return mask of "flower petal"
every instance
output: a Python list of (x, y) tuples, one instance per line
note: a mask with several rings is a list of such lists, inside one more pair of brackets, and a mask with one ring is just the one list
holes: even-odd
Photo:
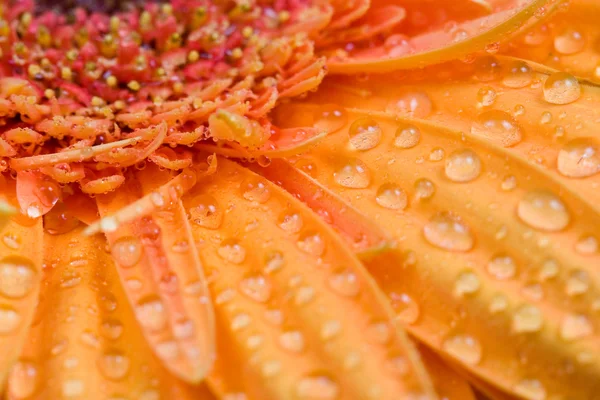
[(219, 345), (216, 367), (209, 379), (212, 388), (220, 395), (243, 393), (252, 398), (287, 398), (297, 396), (310, 398), (316, 396), (365, 398), (371, 392), (382, 398), (413, 395), (432, 395), (426, 374), (408, 339), (390, 317), (391, 310), (359, 262), (330, 228), (298, 201), (263, 178), (230, 161), (220, 159), (217, 173), (201, 181), (183, 200), (191, 219), (193, 234), (211, 282), (217, 316)]
[(105, 229), (114, 259), (119, 266), (118, 272), (130, 302), (136, 311), (136, 317), (149, 344), (170, 371), (186, 381), (196, 382), (202, 379), (211, 368), (214, 358), (214, 320), (212, 307), (201, 265), (195, 250), (188, 222), (177, 193), (185, 184), (185, 173), (181, 174), (184, 178), (181, 184), (169, 186), (170, 174), (150, 165), (136, 175), (139, 186), (132, 180), (113, 194), (98, 196), (98, 206), (105, 225), (112, 215), (145, 195), (154, 205), (149, 215), (140, 211), (138, 218), (128, 221), (114, 219), (115, 229)]
[[(387, 50), (385, 46), (373, 47), (352, 53), (346, 58), (333, 58), (328, 61), (329, 72), (348, 74), (371, 72), (382, 72), (400, 69), (416, 68), (466, 56), (468, 54), (480, 51), (488, 44), (507, 40), (511, 34), (530, 21), (534, 14), (551, 2), (547, 0), (533, 0), (521, 1), (513, 0), (507, 2), (508, 6), (497, 11), (493, 14), (461, 23), (455, 31), (447, 31), (443, 29), (421, 34), (408, 39), (408, 45), (401, 48), (395, 46)], [(458, 31), (463, 36), (456, 36)]]
[[(399, 241), (399, 249), (381, 253), (365, 261), (370, 272), (390, 298), (409, 331), (432, 347), (456, 360), (476, 376), (512, 394), (534, 399), (548, 395), (585, 398), (595, 393), (599, 361), (591, 355), (599, 352), (597, 317), (599, 307), (598, 278), (593, 266), (600, 264), (600, 253), (593, 251), (600, 219), (599, 211), (585, 199), (589, 189), (570, 190), (568, 184), (495, 142), (487, 141), (441, 124), (370, 111), (346, 110), (349, 123), (341, 130), (323, 140), (311, 154), (297, 159), (295, 164), (301, 168), (310, 163), (313, 177)], [(368, 135), (377, 135), (356, 142), (356, 120), (366, 127), (365, 117), (370, 127)], [(563, 375), (565, 364), (548, 365), (547, 360), (568, 360), (569, 374)], [(573, 105), (581, 113), (593, 112), (577, 102)], [(356, 148), (354, 144), (371, 143), (370, 148)], [(517, 362), (525, 356), (528, 364)]]
[(80, 228), (65, 234), (44, 236), (45, 248), (44, 262), (47, 266), (35, 322), (19, 361), (12, 369), (8, 383), (8, 398), (12, 400), (27, 398), (64, 398), (83, 397), (87, 399), (126, 398), (143, 398), (214, 399), (204, 387), (191, 387), (175, 378), (164, 369), (149, 349), (139, 329), (120, 284), (115, 267), (110, 257), (103, 249), (107, 244), (101, 236), (84, 237)]

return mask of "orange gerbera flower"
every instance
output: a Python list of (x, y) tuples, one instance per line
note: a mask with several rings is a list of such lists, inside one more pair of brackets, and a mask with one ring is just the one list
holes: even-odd
[(1, 0), (0, 18), (0, 384), (8, 399), (208, 399), (239, 400), (430, 399), (473, 400), (482, 393), (491, 399), (600, 400), (600, 138), (600, 28), (600, 2), (592, 0), (301, 0), (176, 0), (161, 2)]

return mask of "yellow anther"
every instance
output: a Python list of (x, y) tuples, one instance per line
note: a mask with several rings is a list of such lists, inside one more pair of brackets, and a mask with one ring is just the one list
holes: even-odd
[(284, 22), (288, 21), (290, 18), (290, 13), (286, 10), (284, 10), (279, 12), (278, 17), (279, 21), (283, 23)]
[(56, 95), (55, 91), (49, 88), (46, 88), (44, 92), (44, 96), (49, 99), (51, 99), (55, 97)]
[(131, 80), (127, 85), (128, 88), (133, 91), (137, 91), (140, 90), (141, 86), (140, 83), (135, 80)]
[(32, 78), (34, 79), (38, 77), (41, 72), (42, 71), (40, 66), (36, 64), (30, 64), (28, 67), (28, 75)]
[(193, 50), (188, 53), (188, 57), (187, 58), (189, 62), (195, 62), (199, 60), (199, 52), (195, 50)]
[(97, 107), (98, 107), (102, 106), (106, 104), (105, 100), (97, 96), (93, 96), (91, 102), (92, 106)]
[(242, 36), (245, 38), (249, 38), (254, 32), (253, 28), (249, 26), (247, 26), (242, 29)]
[(71, 50), (67, 51), (66, 56), (68, 60), (73, 61), (77, 59), (78, 55), (78, 51), (75, 49), (69, 49)]
[(178, 81), (173, 84), (173, 90), (175, 93), (179, 93), (183, 92), (183, 85), (182, 83)]
[(118, 83), (118, 81), (116, 77), (112, 75), (111, 75), (107, 77), (106, 80), (107, 85), (111, 87), (116, 87)]
[(68, 67), (62, 67), (61, 70), (61, 78), (65, 80), (69, 80), (69, 82), (72, 78), (72, 70)]
[(121, 100), (118, 100), (113, 103), (116, 110), (123, 110), (126, 106), (125, 102)]
[(237, 47), (233, 49), (232, 48), (230, 55), (233, 59), (239, 59), (243, 56), (243, 52), (241, 48)]

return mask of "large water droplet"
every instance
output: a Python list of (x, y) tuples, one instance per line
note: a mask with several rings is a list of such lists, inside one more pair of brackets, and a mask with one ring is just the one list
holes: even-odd
[(369, 186), (370, 182), (370, 174), (367, 165), (362, 161), (356, 158), (351, 158), (334, 173), (334, 179), (340, 186), (348, 188), (365, 188)]
[(556, 72), (549, 76), (544, 83), (543, 90), (545, 100), (550, 103), (555, 104), (567, 104), (578, 100), (581, 95), (581, 88), (578, 80), (574, 76), (564, 72)]
[(225, 260), (235, 264), (239, 264), (243, 263), (246, 257), (246, 249), (241, 245), (237, 239), (232, 238), (223, 240), (218, 249), (217, 252), (220, 257)]
[(397, 210), (402, 210), (406, 208), (407, 202), (407, 196), (403, 189), (401, 189), (398, 185), (391, 183), (385, 183), (378, 188), (376, 195), (376, 202), (381, 206), (388, 209)]
[(565, 228), (568, 224), (570, 220), (570, 215), (561, 199), (551, 192), (544, 190), (534, 190), (527, 193), (518, 203), (517, 214), (522, 221), (533, 228), (546, 231), (559, 231)]
[(381, 128), (375, 120), (369, 117), (362, 117), (353, 122), (348, 131), (349, 139), (351, 146), (355, 149), (363, 151), (371, 149), (377, 146), (381, 140), (382, 132)]
[(481, 172), (481, 162), (479, 156), (473, 151), (469, 149), (463, 149), (461, 150), (457, 150), (450, 154), (446, 161), (445, 168), (445, 175), (451, 180), (455, 182), (469, 182), (477, 178)]
[(337, 383), (328, 375), (320, 373), (315, 373), (301, 378), (296, 386), (296, 398), (299, 400), (332, 400), (337, 399), (340, 393), (340, 389)]
[(461, 217), (451, 212), (439, 212), (431, 218), (424, 228), (424, 235), (427, 241), (435, 246), (446, 250), (463, 252), (471, 249), (474, 244), (474, 239), (470, 229), (464, 222)]
[(250, 273), (240, 281), (239, 286), (240, 291), (249, 298), (257, 302), (263, 303), (269, 300), (271, 295), (272, 287), (271, 283), (268, 278), (260, 273)]
[(16, 310), (11, 307), (3, 305), (0, 305), (0, 335), (5, 335), (13, 333), (19, 325), (21, 321), (21, 316)]
[(0, 260), (0, 295), (11, 298), (20, 298), (25, 296), (31, 292), (36, 282), (36, 274), (33, 262), (26, 257), (16, 256), (7, 256)]
[(496, 102), (497, 95), (496, 91), (492, 87), (484, 86), (478, 90), (477, 97), (477, 101), (480, 106), (484, 107), (488, 107), (494, 104), (495, 100)]
[(346, 110), (342, 107), (331, 104), (319, 106), (315, 113), (313, 126), (318, 129), (331, 133), (333, 133), (339, 130), (346, 125), (348, 118)]
[(585, 45), (585, 39), (582, 33), (572, 28), (568, 28), (558, 35), (554, 37), (554, 47), (557, 52), (561, 54), (568, 55), (574, 54), (582, 51)]
[(473, 135), (504, 147), (508, 147), (518, 144), (522, 139), (522, 130), (515, 119), (509, 113), (499, 110), (490, 110), (481, 113), (473, 123), (471, 127), (471, 132)]
[(213, 196), (206, 194), (199, 194), (193, 198), (190, 204), (193, 205), (188, 209), (191, 221), (205, 228), (212, 229), (217, 229), (221, 226), (223, 219), (223, 212), (219, 205), (217, 200)]
[(557, 162), (558, 171), (563, 175), (575, 178), (581, 178), (590, 176), (600, 172), (600, 147), (594, 139), (590, 138), (579, 138), (569, 141), (559, 152)]
[(122, 237), (116, 240), (112, 247), (111, 252), (116, 262), (122, 267), (128, 268), (132, 267), (138, 263), (142, 256), (142, 246), (140, 240), (134, 237), (129, 236), (125, 237)]
[(541, 312), (537, 307), (530, 305), (523, 305), (517, 309), (513, 316), (512, 327), (513, 331), (519, 333), (525, 333), (536, 332), (540, 330), (542, 326), (543, 322), (543, 318)]
[(19, 399), (23, 399), (28, 398), (33, 395), (36, 390), (39, 383), (39, 371), (37, 367), (33, 362), (27, 361), (18, 361), (12, 368), (10, 372), (8, 386), (8, 392), (10, 396)]
[(446, 352), (452, 356), (457, 358), (463, 362), (470, 365), (476, 365), (481, 361), (482, 355), (482, 351), (481, 346), (478, 340), (469, 335), (455, 335), (444, 340), (442, 347)]
[(431, 99), (426, 93), (420, 92), (407, 92), (401, 96), (398, 100), (393, 101), (387, 106), (386, 111), (394, 114), (405, 115), (416, 118), (425, 118), (431, 114), (433, 107)]
[(503, 78), (502, 82), (506, 87), (515, 88), (521, 88), (531, 84), (533, 78), (533, 74), (531, 69), (527, 63), (523, 61), (517, 60), (510, 63), (507, 67), (506, 72)]
[(113, 380), (119, 380), (125, 377), (129, 370), (130, 365), (130, 361), (128, 357), (122, 353), (115, 351), (110, 351), (112, 352), (107, 352), (100, 356), (99, 363), (99, 367), (102, 374), (107, 378)]
[(413, 125), (401, 125), (396, 129), (393, 145), (398, 148), (406, 149), (411, 148), (415, 146), (419, 143), (421, 137), (421, 133), (419, 128)]

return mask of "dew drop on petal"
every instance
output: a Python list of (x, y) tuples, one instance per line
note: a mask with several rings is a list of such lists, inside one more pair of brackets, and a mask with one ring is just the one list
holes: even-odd
[(190, 219), (192, 222), (202, 227), (209, 229), (218, 229), (221, 225), (223, 220), (224, 214), (217, 201), (213, 196), (206, 194), (199, 194), (192, 199), (191, 206), (188, 210)]
[(295, 396), (298, 400), (333, 400), (338, 398), (340, 394), (340, 388), (336, 381), (327, 374), (315, 373), (301, 378), (296, 385)]
[(429, 243), (437, 247), (447, 250), (461, 252), (468, 251), (474, 246), (474, 239), (470, 229), (462, 219), (461, 217), (454, 213), (450, 212), (439, 212), (431, 218), (424, 228), (424, 236)]
[(424, 199), (425, 200), (430, 199), (435, 193), (436, 188), (434, 183), (428, 179), (424, 178), (421, 178), (416, 181), (414, 185), (415, 191), (415, 195), (418, 200)]
[(257, 177), (249, 177), (244, 180), (240, 185), (240, 191), (243, 197), (244, 198), (249, 201), (261, 203), (268, 201), (271, 195), (270, 190), (266, 183), (261, 179)]
[(476, 365), (481, 361), (482, 355), (482, 351), (481, 346), (478, 340), (469, 335), (456, 335), (448, 338), (443, 341), (442, 347), (445, 352), (467, 364), (472, 365)]
[(575, 250), (580, 254), (585, 255), (589, 255), (597, 253), (599, 249), (599, 245), (598, 240), (595, 236), (589, 235), (585, 235), (581, 237), (578, 240), (575, 245)]
[(102, 374), (107, 378), (113, 380), (119, 380), (125, 377), (129, 370), (130, 365), (130, 361), (127, 356), (120, 352), (115, 351), (111, 351), (105, 353), (100, 356), (99, 363), (99, 367)]
[(492, 258), (487, 265), (487, 271), (494, 277), (499, 280), (504, 280), (509, 279), (515, 276), (516, 270), (516, 265), (513, 258), (509, 256), (505, 255), (497, 255)]
[(546, 391), (544, 387), (541, 382), (535, 379), (523, 379), (516, 384), (513, 388), (514, 392), (518, 394), (528, 400), (546, 400)]
[(11, 307), (4, 305), (0, 305), (0, 336), (10, 334), (14, 332), (20, 324), (21, 320), (21, 316), (16, 310)]
[(497, 93), (492, 87), (488, 86), (483, 86), (478, 90), (477, 95), (477, 101), (480, 106), (484, 107), (488, 107), (492, 106), (495, 102), (497, 97)]
[(127, 268), (135, 266), (140, 260), (143, 252), (141, 242), (135, 237), (128, 236), (126, 237), (122, 237), (116, 240), (111, 249), (111, 252), (116, 262), (122, 267)]
[(430, 115), (433, 108), (433, 104), (429, 96), (423, 92), (407, 92), (391, 103), (387, 105), (386, 111), (394, 114), (405, 115), (416, 118), (424, 118)]
[(305, 340), (303, 335), (300, 331), (296, 330), (289, 330), (281, 333), (279, 337), (279, 343), (282, 348), (286, 350), (294, 353), (298, 353), (303, 351), (305, 346)]
[(414, 147), (419, 143), (421, 136), (421, 132), (419, 128), (413, 125), (402, 125), (397, 128), (394, 139), (393, 144), (396, 148), (408, 149)]
[(267, 302), (271, 296), (272, 289), (272, 285), (269, 279), (260, 273), (250, 273), (241, 280), (239, 284), (239, 290), (247, 297), (257, 302), (262, 303)]
[(36, 281), (36, 274), (33, 262), (29, 259), (19, 256), (8, 256), (0, 259), (0, 295), (10, 298), (22, 298), (30, 293)]
[(504, 76), (502, 82), (504, 86), (512, 88), (521, 88), (527, 86), (532, 83), (533, 77), (533, 73), (531, 69), (527, 63), (523, 61), (515, 61), (508, 65)]
[(575, 178), (581, 178), (590, 176), (600, 172), (600, 147), (596, 141), (591, 138), (578, 138), (570, 141), (563, 146), (559, 152), (557, 160), (557, 167), (559, 172), (565, 176)]
[(140, 301), (135, 308), (135, 312), (138, 320), (143, 327), (152, 331), (159, 331), (164, 328), (167, 322), (167, 312), (163, 303), (158, 297), (152, 296)]
[(472, 124), (471, 131), (473, 135), (504, 147), (514, 146), (522, 140), (522, 129), (514, 118), (507, 112), (499, 110), (489, 110), (480, 114)]
[(36, 390), (39, 383), (39, 371), (37, 366), (33, 362), (24, 360), (22, 361), (18, 361), (11, 369), (9, 377), (8, 392), (11, 397), (18, 399), (30, 398)]
[(560, 198), (551, 192), (544, 190), (534, 190), (525, 194), (523, 198), (519, 201), (517, 209), (517, 214), (522, 221), (533, 228), (549, 232), (559, 231), (565, 228), (570, 222), (570, 215), (564, 204)]
[(301, 250), (306, 253), (317, 257), (321, 256), (325, 250), (325, 242), (322, 236), (318, 232), (308, 231), (300, 235), (297, 244), (300, 249)]
[(450, 154), (446, 160), (445, 169), (445, 174), (448, 179), (455, 182), (469, 182), (477, 178), (481, 172), (481, 162), (479, 156), (473, 151), (469, 149), (463, 149), (461, 150), (457, 150)]
[(329, 133), (333, 133), (339, 130), (345, 126), (348, 120), (348, 116), (346, 111), (343, 107), (331, 104), (327, 104), (318, 108), (314, 115), (314, 121), (313, 126), (318, 129), (325, 131)]
[(300, 231), (303, 226), (303, 221), (301, 215), (297, 213), (291, 212), (287, 212), (283, 214), (278, 218), (278, 226), (285, 231), (289, 233), (296, 233)]
[(338, 294), (348, 297), (353, 297), (359, 294), (360, 290), (360, 285), (359, 280), (357, 276), (352, 270), (344, 268), (340, 268), (329, 275), (328, 280), (328, 284), (331, 289)]
[(579, 82), (574, 76), (564, 72), (555, 72), (546, 79), (543, 86), (544, 99), (551, 104), (567, 104), (578, 100), (581, 95), (581, 88)]
[(558, 35), (554, 37), (554, 47), (557, 52), (564, 55), (569, 55), (574, 54), (580, 52), (584, 49), (585, 43), (585, 39), (582, 33), (578, 31), (571, 28), (568, 28), (562, 32)]
[(397, 317), (400, 321), (404, 323), (411, 324), (415, 323), (418, 319), (420, 315), (420, 309), (418, 303), (406, 293), (391, 293), (390, 296), (392, 306), (395, 312)]
[(360, 189), (368, 187), (371, 179), (368, 167), (364, 162), (356, 158), (349, 158), (334, 174), (334, 179), (337, 184), (343, 187)]
[(561, 322), (560, 329), (560, 334), (563, 339), (567, 341), (570, 341), (578, 339), (589, 336), (593, 333), (593, 328), (589, 318), (584, 315), (578, 314), (569, 314), (565, 316)]
[(241, 245), (237, 239), (230, 238), (232, 239), (226, 239), (222, 241), (217, 251), (218, 254), (221, 258), (234, 264), (239, 264), (243, 263), (246, 257), (246, 249)]
[(536, 332), (541, 329), (543, 324), (543, 320), (541, 312), (537, 307), (530, 305), (523, 305), (516, 310), (513, 316), (512, 327), (513, 331), (517, 333), (527, 333)]
[(462, 271), (458, 276), (455, 282), (454, 289), (454, 293), (458, 296), (462, 296), (472, 294), (476, 292), (480, 289), (481, 285), (480, 281), (478, 277), (474, 272), (470, 271)]
[(376, 202), (382, 207), (393, 210), (402, 210), (406, 208), (408, 199), (406, 194), (404, 190), (397, 185), (392, 183), (385, 183), (378, 188), (376, 195)]
[(382, 136), (382, 130), (378, 123), (373, 119), (369, 117), (361, 117), (353, 122), (350, 127), (348, 132), (350, 144), (354, 149), (364, 151), (374, 148), (379, 144)]

